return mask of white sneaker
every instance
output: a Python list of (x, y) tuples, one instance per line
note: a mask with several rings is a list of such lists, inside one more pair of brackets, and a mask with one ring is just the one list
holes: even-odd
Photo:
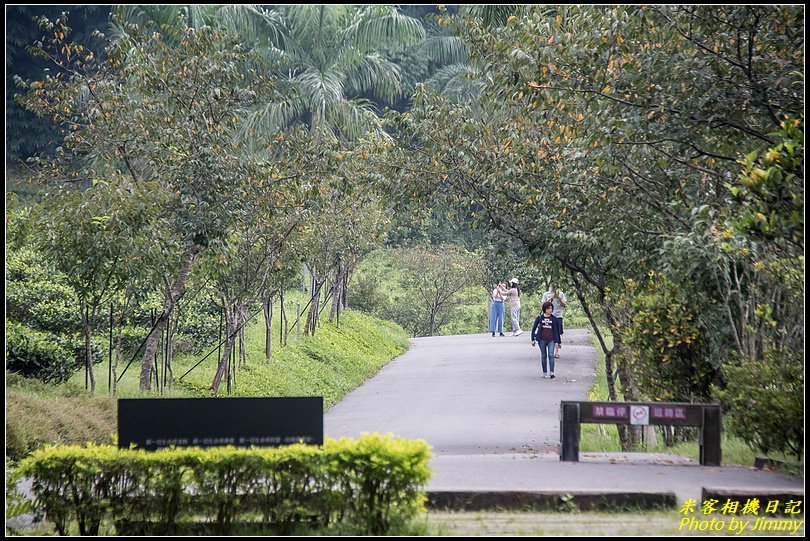
[(512, 334), (515, 336), (518, 336), (522, 334), (523, 334), (524, 331), (523, 330), (519, 330)]

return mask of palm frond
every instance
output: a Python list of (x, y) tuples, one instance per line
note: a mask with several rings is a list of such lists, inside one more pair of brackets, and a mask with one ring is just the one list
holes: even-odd
[(358, 62), (351, 65), (345, 73), (346, 89), (348, 93), (353, 95), (364, 94), (372, 95), (390, 103), (401, 95), (400, 67), (390, 60), (377, 54), (360, 55)]
[(257, 47), (253, 51), (257, 58), (256, 62), (249, 64), (249, 67), (260, 73), (281, 73), (290, 63), (289, 55), (285, 50), (277, 48), (272, 46)]
[(215, 22), (219, 10), (219, 6), (209, 5), (185, 5), (183, 10), (188, 22), (189, 27), (196, 28), (201, 28), (205, 26), (212, 26)]
[(381, 121), (372, 103), (364, 99), (357, 99), (353, 100), (342, 100), (331, 110), (328, 125), (332, 132), (349, 141), (356, 141), (369, 135), (376, 137), (389, 137), (383, 130)]
[(419, 47), (419, 51), (427, 57), (431, 61), (446, 65), (460, 63), (467, 61), (469, 56), (469, 49), (466, 43), (458, 36), (440, 35), (435, 35), (427, 38)]
[(384, 48), (405, 47), (417, 44), (425, 38), (425, 29), (419, 20), (403, 14), (393, 6), (367, 6), (360, 11), (354, 23), (346, 28), (341, 33), (342, 38), (356, 47), (363, 52), (368, 52)]
[(292, 124), (300, 119), (307, 109), (306, 101), (301, 93), (293, 91), (275, 101), (270, 102), (259, 107), (246, 112), (244, 117), (235, 135), (234, 140), (251, 143), (283, 131)]
[(324, 72), (310, 67), (296, 79), (302, 85), (302, 89), (308, 98), (310, 109), (313, 114), (313, 129), (323, 121), (329, 108), (343, 99), (344, 93), (343, 78), (341, 73), (337, 71), (328, 71)]
[(426, 86), (434, 92), (439, 93), (452, 100), (459, 101), (467, 101), (476, 99), (479, 95), (484, 85), (481, 72), (478, 68), (471, 64), (465, 64), (454, 64), (441, 68), (426, 82)]
[(233, 35), (238, 36), (247, 42), (266, 47), (285, 48), (287, 39), (287, 29), (284, 23), (282, 16), (279, 12), (269, 11), (260, 6), (252, 5), (225, 5), (219, 7), (216, 14), (216, 24), (226, 29)]
[(338, 21), (345, 17), (348, 6), (336, 5), (287, 5), (278, 7), (284, 18), (293, 38), (305, 49), (312, 49), (319, 41), (322, 45), (324, 39), (334, 35), (338, 32), (340, 23)]
[(518, 5), (474, 5), (467, 6), (461, 10), (461, 12), (481, 21), (486, 27), (495, 27), (504, 25), (510, 15), (520, 15), (524, 9), (524, 6)]

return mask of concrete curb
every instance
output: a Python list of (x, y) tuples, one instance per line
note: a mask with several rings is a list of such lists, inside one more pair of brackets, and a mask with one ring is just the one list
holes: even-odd
[(428, 500), (427, 505), (429, 509), (461, 511), (504, 510), (532, 510), (565, 511), (573, 510), (592, 511), (660, 510), (673, 509), (677, 504), (676, 494), (669, 492), (654, 493), (637, 492), (581, 491), (553, 491), (427, 491)]

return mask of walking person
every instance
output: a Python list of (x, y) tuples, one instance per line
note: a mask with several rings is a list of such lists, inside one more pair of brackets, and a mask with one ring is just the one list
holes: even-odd
[(520, 321), (519, 323), (521, 305), (520, 298), (520, 293), (519, 282), (517, 278), (513, 278), (510, 282), (507, 294), (509, 300), (510, 310), (510, 319), (512, 327), (512, 336), (519, 336), (524, 332), (520, 327)]
[(535, 320), (531, 333), (532, 347), (539, 343), (541, 354), (541, 365), (544, 379), (554, 379), (555, 361), (553, 344), (558, 344), (560, 341), (560, 329), (558, 321), (552, 314), (553, 306), (552, 302), (544, 302), (542, 306), (542, 310)]
[[(563, 310), (567, 305), (567, 301), (565, 296), (562, 292), (557, 290), (554, 283), (552, 281), (549, 285), (549, 289), (543, 296), (541, 300), (542, 303), (551, 302), (553, 306), (552, 315), (558, 320), (560, 333), (560, 337), (564, 334), (563, 317)], [(555, 346), (554, 358), (560, 358), (561, 340)]]
[(494, 338), (496, 330), (503, 337), (504, 310), (504, 300), (507, 294), (507, 289), (505, 284), (499, 283), (493, 290), (491, 295), (492, 299), (492, 303), (490, 317), (490, 331)]

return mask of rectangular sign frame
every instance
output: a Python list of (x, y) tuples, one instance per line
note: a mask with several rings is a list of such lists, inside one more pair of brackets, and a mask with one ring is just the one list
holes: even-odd
[(252, 398), (170, 398), (118, 399), (118, 448), (134, 447), (150, 450), (173, 446), (182, 447), (210, 447), (231, 445), (237, 447), (272, 447), (300, 443), (323, 445), (323, 397), (256, 397)]

